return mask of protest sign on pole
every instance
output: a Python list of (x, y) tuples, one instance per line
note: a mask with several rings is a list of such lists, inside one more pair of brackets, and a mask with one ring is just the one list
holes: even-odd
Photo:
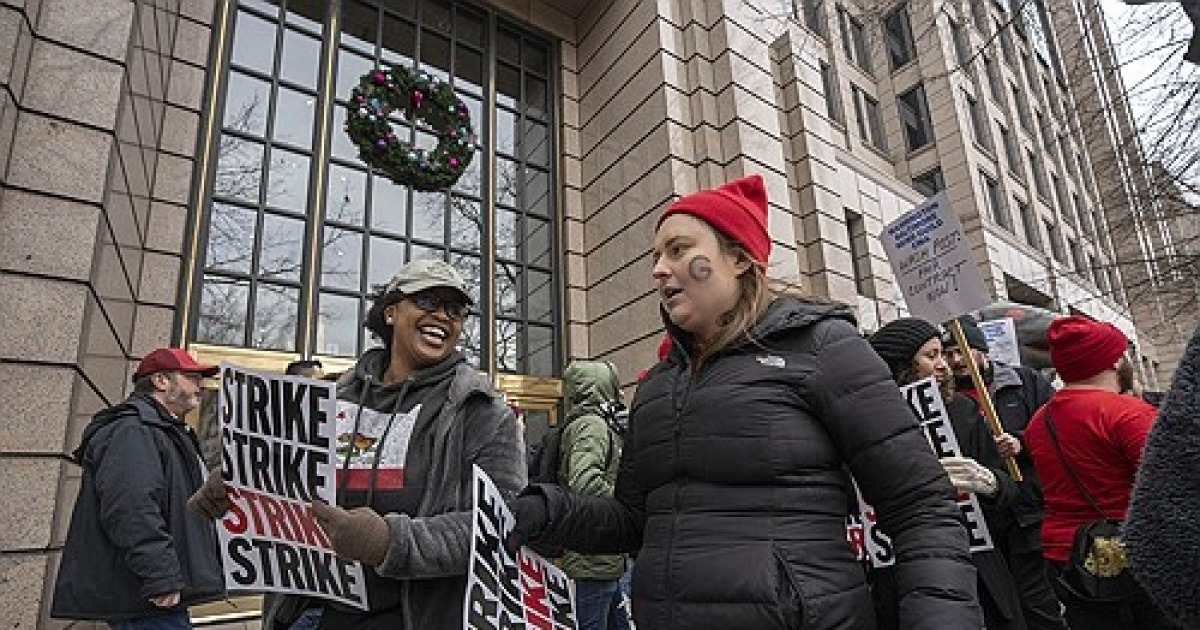
[(988, 342), (989, 350), (989, 357), (993, 360), (1012, 366), (1021, 366), (1019, 343), (1014, 319), (1005, 317), (998, 319), (978, 322), (978, 326), (983, 333)]
[[(989, 305), (991, 299), (957, 215), (942, 191), (885, 226), (882, 238), (884, 247), (911, 316), (933, 323), (945, 323), (961, 348), (968, 348), (957, 317)], [(968, 351), (965, 358), (990, 430), (995, 437), (1004, 432), (973, 356)], [(1006, 469), (1018, 481), (1022, 480), (1019, 469), (1012, 457), (1005, 459)]]
[(471, 556), (464, 610), (464, 630), (534, 629), (543, 630), (574, 630), (577, 626), (574, 605), (574, 583), (558, 568), (526, 547), (512, 554), (503, 542), (515, 525), (514, 518), (489, 476), (476, 465), (473, 475), (473, 515)]
[(308, 595), (363, 609), (368, 608), (362, 563), (337, 557), (310, 510), (315, 499), (335, 504), (334, 469), (334, 421), (336, 402), (333, 383), (247, 370), (225, 363), (221, 364), (218, 412), (221, 435), (223, 476), (229, 488), (230, 512), (217, 523), (226, 587), (231, 590), (249, 590)]
[(885, 226), (882, 236), (883, 244), (896, 279), (912, 316), (934, 323), (945, 322), (989, 304), (991, 299), (957, 215), (945, 200), (945, 193), (940, 193)]
[[(932, 377), (900, 388), (909, 406), (916, 416), (929, 445), (939, 458), (963, 455), (936, 382)], [(876, 567), (891, 566), (896, 560), (891, 538), (879, 528), (874, 508), (858, 494), (860, 514), (852, 516), (848, 523), (847, 538), (859, 559), (865, 555)], [(959, 493), (956, 502), (964, 518), (972, 552), (984, 551), (993, 549), (993, 541), (977, 496), (973, 493)]]

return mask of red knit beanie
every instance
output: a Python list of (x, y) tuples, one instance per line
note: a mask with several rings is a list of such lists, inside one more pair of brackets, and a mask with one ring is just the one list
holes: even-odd
[(1081, 381), (1113, 368), (1128, 348), (1128, 339), (1118, 328), (1109, 323), (1096, 321), (1083, 317), (1074, 316), (1055, 319), (1046, 330), (1052, 364), (1065, 382)]
[(767, 196), (762, 177), (756, 174), (732, 181), (716, 189), (697, 192), (678, 199), (663, 212), (658, 221), (658, 226), (670, 215), (678, 213), (690, 214), (704, 221), (745, 248), (750, 257), (765, 268), (769, 257), (771, 244), (767, 229)]

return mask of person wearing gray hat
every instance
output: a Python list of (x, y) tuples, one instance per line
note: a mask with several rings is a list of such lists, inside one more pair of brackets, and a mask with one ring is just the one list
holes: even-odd
[(524, 443), (514, 415), (492, 383), (456, 349), (473, 297), (455, 268), (440, 260), (419, 260), (403, 265), (373, 299), (364, 326), (384, 344), (366, 351), (337, 382), (337, 505), (314, 504), (313, 512), (339, 556), (364, 562), (369, 611), (351, 610), (329, 602), (287, 596), (264, 615), (264, 629), (289, 628), (297, 617), (312, 618), (314, 609), (320, 610), (320, 628), (393, 628), (397, 630), (456, 630), (463, 627), (464, 598), (471, 545), (472, 467), (483, 468), (507, 500), (527, 484)]

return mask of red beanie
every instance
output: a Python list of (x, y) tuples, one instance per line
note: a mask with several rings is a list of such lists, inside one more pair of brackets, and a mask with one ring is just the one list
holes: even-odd
[(656, 354), (658, 361), (665, 361), (668, 357), (673, 344), (673, 341), (669, 334), (664, 334), (657, 348)]
[(745, 248), (752, 259), (765, 267), (768, 261), (771, 245), (767, 229), (767, 196), (762, 177), (756, 174), (732, 181), (716, 189), (697, 192), (678, 199), (663, 212), (658, 221), (658, 226), (670, 215), (678, 213), (690, 214), (704, 221)]
[(1113, 368), (1123, 355), (1128, 346), (1128, 339), (1118, 328), (1109, 323), (1096, 321), (1083, 317), (1074, 316), (1055, 319), (1046, 330), (1052, 366), (1058, 371), (1064, 382), (1072, 382), (1084, 380)]

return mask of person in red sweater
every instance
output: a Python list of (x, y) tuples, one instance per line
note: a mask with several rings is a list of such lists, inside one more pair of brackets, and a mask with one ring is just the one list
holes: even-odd
[[(1132, 369), (1124, 355), (1128, 342), (1125, 335), (1111, 324), (1080, 317), (1066, 317), (1053, 321), (1047, 332), (1052, 364), (1066, 384), (1032, 418), (1024, 437), (1044, 490), (1045, 514), (1042, 531), (1043, 555), (1047, 561), (1047, 573), (1065, 607), (1067, 624), (1073, 629), (1094, 630), (1139, 628), (1143, 629), (1174, 628), (1143, 593), (1128, 601), (1099, 603), (1086, 601), (1075, 595), (1060, 579), (1077, 527), (1101, 518), (1071, 476), (1071, 471), (1107, 518), (1123, 521), (1145, 442), (1156, 415), (1155, 408), (1136, 397), (1121, 394), (1122, 373)], [(1061, 455), (1046, 424), (1052, 423)]]

